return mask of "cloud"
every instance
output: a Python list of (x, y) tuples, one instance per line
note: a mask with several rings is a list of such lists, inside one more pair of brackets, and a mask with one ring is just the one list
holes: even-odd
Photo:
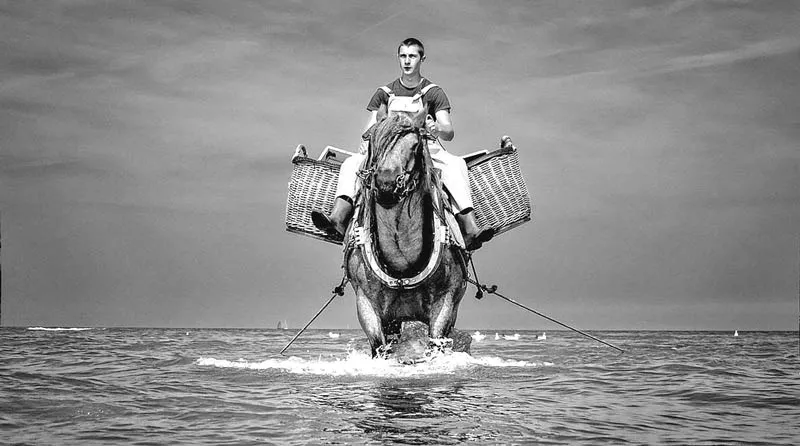
[(19, 179), (35, 177), (41, 178), (64, 177), (83, 177), (91, 179), (98, 179), (107, 177), (111, 173), (107, 170), (95, 165), (96, 163), (76, 159), (70, 160), (50, 160), (39, 158), (32, 159), (0, 154), (0, 174), (10, 179), (14, 178)]
[(648, 75), (670, 73), (705, 68), (723, 66), (753, 59), (765, 58), (785, 54), (796, 53), (800, 48), (800, 42), (794, 39), (775, 39), (747, 44), (742, 47), (729, 50), (696, 55), (682, 56), (666, 61), (663, 65), (650, 68), (645, 68), (640, 71), (639, 75)]
[[(295, 145), (303, 143), (314, 157), (327, 145), (354, 147), (366, 118), (365, 105), (374, 88), (398, 75), (393, 52), (400, 39), (416, 34), (430, 47), (424, 73), (450, 94), (457, 137), (447, 148), (458, 154), (496, 146), (501, 134), (511, 134), (519, 148), (524, 174), (535, 203), (535, 221), (493, 241), (478, 253), (484, 275), (543, 300), (555, 310), (595, 324), (584, 308), (591, 303), (606, 327), (624, 327), (637, 313), (664, 324), (681, 323), (681, 307), (721, 310), (757, 297), (786, 305), (795, 254), (792, 243), (798, 218), (796, 94), (796, 14), (777, 3), (675, 2), (647, 6), (583, 2), (355, 2), (346, 7), (328, 2), (222, 4), (214, 1), (155, 3), (86, 1), (53, 3), (13, 2), (0, 11), (0, 196), (4, 217), (4, 265), (15, 265), (6, 276), (12, 321), (75, 320), (88, 312), (101, 323), (242, 325), (282, 319), (301, 320), (340, 276), (341, 249), (283, 232), (285, 196)], [(461, 313), (466, 323), (485, 323), (488, 308), (467, 305)], [(64, 295), (67, 300), (55, 315), (51, 304)], [(340, 310), (338, 321), (355, 318), (352, 311)], [(509, 317), (497, 310), (494, 322)]]

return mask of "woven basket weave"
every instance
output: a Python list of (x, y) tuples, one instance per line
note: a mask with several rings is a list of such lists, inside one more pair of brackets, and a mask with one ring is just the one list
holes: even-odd
[(293, 168), (288, 187), (289, 189), (286, 211), (286, 221), (287, 231), (304, 235), (337, 244), (342, 244), (316, 228), (311, 220), (311, 210), (318, 210), (328, 214), (332, 211), (340, 167), (342, 160), (326, 156), (330, 152), (326, 150), (320, 158), (316, 160), (308, 157), (304, 146), (298, 146), (292, 159)]
[[(520, 169), (517, 150), (513, 147), (507, 148), (481, 152), (465, 157), (468, 166), (471, 192), (474, 203), (476, 220), (481, 228), (494, 228), (498, 234), (505, 232), (531, 220), (531, 200)], [(319, 210), (330, 214), (333, 206), (341, 161), (352, 153), (330, 147), (325, 150), (319, 159), (308, 158), (305, 147), (299, 145), (292, 159), (293, 168), (289, 184), (286, 212), (286, 221), (287, 231), (296, 233), (336, 244), (340, 243), (315, 227), (311, 221), (310, 214), (312, 210)]]
[(527, 188), (522, 176), (516, 148), (512, 147), (497, 149), (475, 159), (468, 161), (468, 171), (471, 192), (476, 219), (480, 228), (494, 228), (497, 234), (505, 232), (531, 220), (531, 202)]

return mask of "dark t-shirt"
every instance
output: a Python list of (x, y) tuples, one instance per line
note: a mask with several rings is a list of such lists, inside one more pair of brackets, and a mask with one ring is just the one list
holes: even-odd
[[(428, 114), (435, 118), (436, 112), (442, 110), (450, 110), (451, 106), (447, 96), (441, 87), (436, 86), (431, 88), (423, 97), (423, 104), (426, 108)], [(396, 96), (413, 96), (426, 86), (433, 83), (427, 79), (423, 78), (421, 82), (415, 88), (411, 89), (402, 84), (399, 78), (386, 85)], [(367, 106), (367, 111), (374, 111), (379, 109), (381, 105), (386, 106), (388, 103), (389, 95), (379, 87), (370, 100)]]

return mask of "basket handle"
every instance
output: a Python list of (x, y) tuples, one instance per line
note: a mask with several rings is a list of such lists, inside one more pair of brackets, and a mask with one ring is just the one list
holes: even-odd
[(308, 157), (306, 149), (304, 145), (300, 144), (296, 147), (293, 157), (292, 155), (292, 162), (295, 162), (295, 160), (301, 157), (306, 158)]

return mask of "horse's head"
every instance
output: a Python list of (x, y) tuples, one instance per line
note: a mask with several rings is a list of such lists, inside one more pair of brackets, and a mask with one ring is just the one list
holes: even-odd
[(424, 147), (424, 138), (421, 133), (424, 121), (424, 114), (412, 116), (400, 113), (390, 115), (385, 119), (376, 124), (371, 137), (370, 171), (376, 202), (383, 207), (392, 207), (415, 191), (427, 180), (425, 176), (430, 162), (428, 154)]

